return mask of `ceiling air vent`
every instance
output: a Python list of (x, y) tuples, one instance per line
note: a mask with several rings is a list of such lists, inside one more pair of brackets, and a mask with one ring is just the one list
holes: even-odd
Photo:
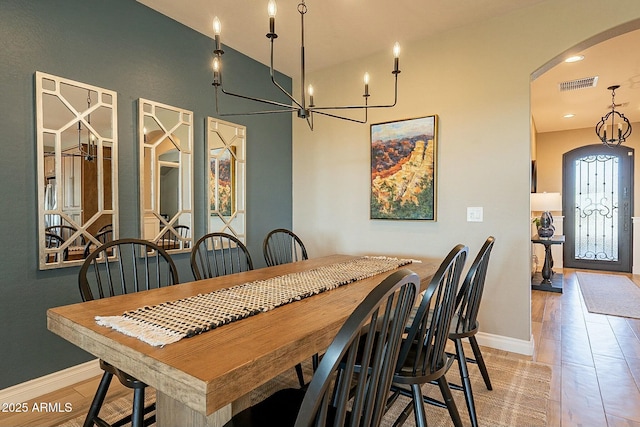
[(593, 87), (597, 86), (598, 76), (593, 77), (588, 77), (559, 83), (559, 88), (560, 92), (565, 92)]

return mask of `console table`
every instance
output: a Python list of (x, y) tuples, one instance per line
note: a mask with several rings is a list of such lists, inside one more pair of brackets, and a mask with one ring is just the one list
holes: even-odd
[(553, 272), (553, 259), (551, 250), (551, 246), (555, 244), (563, 244), (565, 241), (565, 235), (556, 235), (546, 238), (542, 238), (537, 235), (532, 237), (531, 242), (544, 245), (545, 249), (545, 258), (541, 276), (541, 280), (537, 284), (539, 277), (536, 273), (532, 280), (532, 289), (539, 290), (562, 293), (562, 275)]

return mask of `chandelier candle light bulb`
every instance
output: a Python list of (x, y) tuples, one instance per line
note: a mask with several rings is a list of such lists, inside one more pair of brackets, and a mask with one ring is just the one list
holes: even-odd
[(369, 78), (370, 80), (369, 73), (367, 72), (365, 72), (364, 77), (364, 97), (368, 97), (369, 95)]
[(277, 11), (277, 6), (275, 0), (269, 0), (268, 5), (269, 27), (269, 33), (266, 37), (273, 37), (274, 38), (278, 36), (275, 32), (275, 18)]
[(220, 83), (220, 62), (218, 57), (214, 57), (213, 61), (214, 81), (213, 85), (219, 85)]
[(313, 94), (314, 96), (314, 90), (312, 85), (309, 85), (308, 87), (309, 103), (309, 107), (313, 107), (314, 105), (314, 99)]
[(398, 42), (397, 41), (394, 45), (393, 49), (394, 61), (394, 69), (393, 73), (396, 74), (400, 72), (399, 69), (399, 62), (400, 46)]
[(215, 54), (219, 54), (223, 53), (221, 49), (220, 39), (221, 31), (221, 23), (218, 17), (216, 16), (213, 20), (214, 39), (215, 43), (215, 48), (214, 52)]

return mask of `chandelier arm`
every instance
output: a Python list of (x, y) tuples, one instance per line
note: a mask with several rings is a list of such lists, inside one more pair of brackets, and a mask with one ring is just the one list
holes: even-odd
[(367, 109), (365, 109), (365, 119), (361, 120), (356, 119), (338, 115), (330, 113), (323, 111), (313, 111), (317, 114), (339, 119), (363, 124), (367, 122)]
[(397, 74), (395, 74), (394, 97), (394, 102), (391, 104), (369, 105), (368, 104), (362, 105), (334, 106), (316, 107), (318, 106), (309, 107), (310, 112), (311, 111), (320, 113), (320, 110), (334, 110), (357, 109), (382, 108), (389, 108), (393, 107), (397, 104), (398, 96), (398, 91)]
[(231, 92), (225, 90), (223, 86), (219, 86), (224, 94), (257, 102), (265, 103), (271, 105), (278, 106), (286, 108), (292, 108), (291, 105), (275, 101), (259, 98), (252, 97)]
[(256, 115), (266, 114), (283, 113), (290, 113), (295, 111), (299, 111), (295, 108), (292, 107), (288, 109), (276, 110), (271, 110), (255, 111), (251, 112), (233, 113), (224, 113), (218, 115), (222, 116), (233, 116)]
[[(298, 102), (294, 97), (275, 80), (274, 61), (274, 38), (270, 38), (270, 77), (273, 84), (286, 96), (295, 104), (301, 109), (306, 108)], [(303, 67), (303, 74), (304, 72), (304, 65)], [(304, 82), (304, 75), (303, 80)]]
[(215, 96), (215, 104), (216, 114), (219, 115), (220, 115), (219, 109), (218, 96), (218, 88), (219, 87), (215, 86), (215, 92), (214, 90)]

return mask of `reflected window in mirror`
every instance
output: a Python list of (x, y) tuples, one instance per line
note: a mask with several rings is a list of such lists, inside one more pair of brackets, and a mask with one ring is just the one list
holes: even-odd
[(144, 99), (139, 99), (139, 110), (140, 172), (141, 170), (140, 184), (142, 223), (142, 238), (156, 243), (170, 252), (186, 252), (191, 250), (192, 242), (193, 164), (192, 154), (193, 138), (193, 112)]
[(36, 93), (36, 114), (38, 179), (39, 243), (39, 269), (57, 268), (82, 264), (87, 247), (95, 247), (101, 243), (97, 237), (103, 227), (111, 227), (111, 238), (116, 238), (118, 229), (117, 190), (117, 98), (116, 92), (37, 71), (35, 75)]
[(246, 217), (245, 194), (246, 172), (246, 127), (210, 117), (207, 120), (207, 139), (209, 170), (208, 197), (209, 201), (209, 221), (208, 228), (209, 232), (224, 232), (238, 237), (242, 242), (246, 244)]

